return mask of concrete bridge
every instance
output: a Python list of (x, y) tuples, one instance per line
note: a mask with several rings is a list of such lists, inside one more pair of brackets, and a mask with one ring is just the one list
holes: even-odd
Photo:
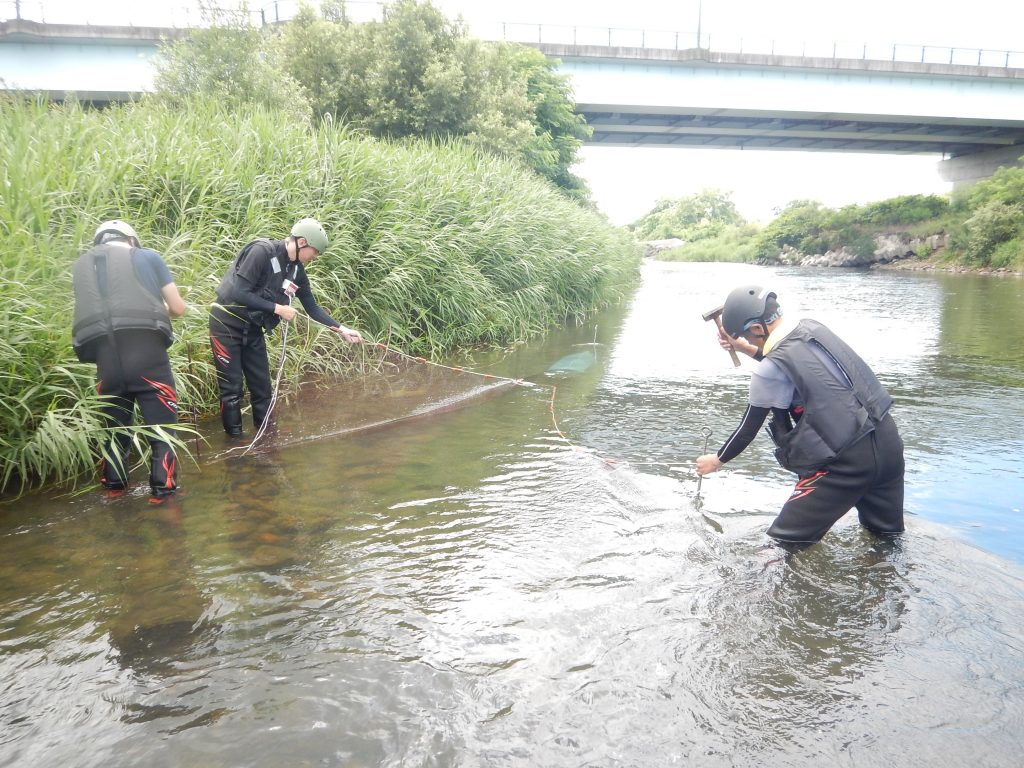
[[(529, 44), (561, 62), (559, 70), (570, 77), (579, 109), (594, 130), (592, 144), (611, 146), (643, 146), (930, 154), (943, 158), (939, 172), (945, 180), (963, 184), (988, 176), (999, 166), (1017, 165), (1024, 152), (1024, 53), (915, 48), (881, 56), (863, 51), (785, 51), (713, 51), (707, 38), (636, 36), (636, 30), (605, 30), (598, 44), (580, 41), (580, 28), (573, 28), (571, 41), (552, 40), (542, 27), (530, 25), (526, 36), (504, 27), (500, 36)], [(58, 99), (73, 91), (82, 100), (100, 102), (130, 98), (152, 88), (152, 58), (161, 42), (188, 35), (188, 28), (52, 24), (23, 19), (0, 21), (0, 87), (42, 93)]]

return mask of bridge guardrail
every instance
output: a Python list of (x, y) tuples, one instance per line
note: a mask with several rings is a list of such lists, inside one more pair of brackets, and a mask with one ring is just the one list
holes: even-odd
[[(748, 38), (717, 35), (711, 32), (509, 22), (471, 25), (473, 34), (484, 40), (648, 49), (683, 50), (698, 48), (721, 53), (756, 54), (808, 58), (964, 65), (1010, 69), (1024, 69), (1024, 51), (1016, 51), (894, 43), (878, 43), (843, 41), (806, 41), (775, 38)], [(82, 3), (76, 11), (61, 5), (59, 11), (47, 14), (45, 0), (0, 0), (0, 20), (21, 19), (45, 23), (186, 28), (208, 27), (216, 24), (218, 19), (253, 25), (274, 24), (290, 20), (298, 13), (299, 0), (275, 0), (256, 9), (241, 12), (238, 8), (191, 7), (170, 2), (153, 7), (143, 3), (135, 4), (127, 14), (100, 3)], [(346, 0), (342, 7), (345, 19), (357, 23), (383, 19), (387, 4), (376, 0)]]
[(917, 63), (954, 64), (1003, 68), (1024, 68), (1024, 51), (1013, 51), (892, 43), (876, 43), (845, 41), (811, 41), (774, 38), (749, 38), (722, 36), (708, 33), (662, 30), (535, 24), (502, 22), (493, 25), (492, 35), (484, 35), (484, 39), (498, 39), (529, 44), (537, 43), (648, 49), (681, 50), (699, 48), (723, 53), (756, 54), (803, 58), (844, 59)]

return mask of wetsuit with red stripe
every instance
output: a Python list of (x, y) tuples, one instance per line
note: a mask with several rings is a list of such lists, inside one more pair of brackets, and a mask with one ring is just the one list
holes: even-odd
[[(861, 525), (878, 535), (903, 532), (904, 468), (903, 444), (891, 415), (886, 410), (867, 431), (819, 466), (799, 469), (797, 482), (789, 498), (767, 532), (781, 542), (799, 546), (817, 542), (850, 508), (856, 508)], [(804, 417), (804, 397), (782, 366), (770, 357), (760, 361), (753, 373), (750, 386), (750, 402), (740, 423), (717, 453), (724, 464), (744, 451), (770, 416), (769, 431), (778, 446)], [(829, 378), (828, 386), (853, 392), (856, 388), (838, 360), (825, 349), (813, 350), (821, 364), (817, 375)], [(862, 371), (868, 370), (856, 355), (844, 358)], [(844, 346), (847, 356), (854, 353)]]
[[(133, 424), (136, 405), (144, 424), (172, 429), (178, 422), (176, 387), (166, 347), (166, 339), (156, 330), (126, 328), (97, 338), (94, 342), (98, 393), (106, 396), (102, 408), (108, 425), (112, 427), (127, 427)], [(125, 489), (129, 482), (131, 437), (123, 432), (115, 432), (101, 463), (101, 482), (107, 489), (118, 490)], [(154, 438), (149, 440), (151, 449), (150, 478), (151, 495), (158, 498), (173, 494), (177, 488), (177, 461), (173, 449), (166, 441)], [(140, 288), (160, 297), (162, 288), (173, 281), (166, 264), (156, 251), (140, 248), (132, 250), (132, 265)]]

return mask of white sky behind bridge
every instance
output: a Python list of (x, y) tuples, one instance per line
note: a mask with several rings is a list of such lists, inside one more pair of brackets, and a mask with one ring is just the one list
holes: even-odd
[[(901, 45), (1021, 51), (1024, 47), (1024, 3), (1002, 0), (668, 0), (433, 0), (433, 4), (452, 18), (460, 14), (478, 37), (497, 35), (502, 23), (674, 31), (695, 36), (699, 22), (703, 44), (732, 51), (741, 39), (748, 50), (772, 40), (781, 43)], [(646, 214), (660, 197), (684, 197), (710, 187), (731, 193), (741, 213), (749, 219), (768, 221), (776, 209), (795, 199), (814, 199), (832, 207), (918, 193), (943, 193), (951, 188), (937, 176), (938, 157), (782, 151), (586, 147), (576, 171), (588, 181), (597, 204), (615, 224), (626, 224)], [(58, 22), (169, 24), (171, 15), (180, 27), (196, 15), (197, 1), (153, 0), (87, 2), (80, 0), (20, 0), (24, 16)], [(354, 17), (378, 4), (371, 0), (349, 0)], [(14, 0), (0, 0), (0, 19), (13, 16)], [(273, 10), (273, 2), (250, 1), (249, 8)], [(234, 6), (234, 0), (209, 0), (209, 5)], [(288, 14), (296, 3), (280, 0), (281, 11)]]

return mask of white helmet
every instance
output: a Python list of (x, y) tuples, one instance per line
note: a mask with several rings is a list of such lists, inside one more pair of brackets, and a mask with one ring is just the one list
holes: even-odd
[(108, 220), (100, 224), (94, 235), (93, 244), (99, 245), (110, 240), (128, 238), (134, 240), (134, 244), (139, 247), (139, 240), (137, 234), (133, 228), (125, 222), (120, 220)]

